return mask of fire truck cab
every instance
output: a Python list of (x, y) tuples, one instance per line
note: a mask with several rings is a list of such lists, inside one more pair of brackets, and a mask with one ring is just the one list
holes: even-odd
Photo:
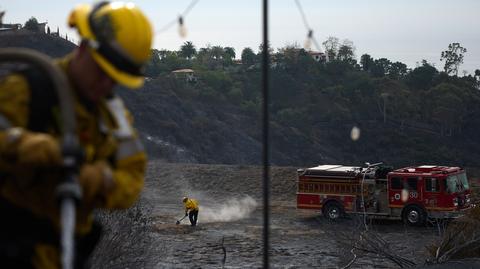
[(462, 212), (470, 207), (470, 189), (465, 170), (459, 167), (452, 167), (432, 165), (413, 166), (394, 170), (380, 164), (375, 164), (364, 167), (337, 165), (322, 165), (315, 167), (297, 170), (298, 177), (297, 192), (297, 208), (321, 210), (325, 217), (334, 220), (348, 213), (364, 214), (372, 217), (400, 219), (411, 225), (423, 225), (428, 218), (437, 219), (454, 218), (460, 216)]

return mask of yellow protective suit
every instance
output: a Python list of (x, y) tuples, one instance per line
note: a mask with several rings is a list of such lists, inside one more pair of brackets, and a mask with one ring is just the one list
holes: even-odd
[(194, 211), (194, 210), (198, 211), (199, 209), (198, 201), (197, 200), (188, 198), (186, 202), (184, 202), (185, 210), (186, 214), (189, 211)]
[[(31, 251), (30, 262), (37, 268), (60, 268), (58, 237), (59, 237), (59, 207), (55, 195), (55, 189), (61, 178), (55, 169), (36, 169), (36, 167), (23, 167), (18, 163), (22, 160), (17, 154), (25, 154), (20, 148), (35, 149), (35, 142), (24, 147), (18, 146), (12, 134), (15, 126), (24, 132), (22, 138), (37, 137), (35, 132), (28, 131), (31, 121), (30, 107), (31, 91), (27, 79), (19, 74), (13, 74), (0, 81), (0, 203), (9, 205), (9, 207), (0, 206), (1, 220), (9, 219), (10, 227), (30, 227), (28, 239), (32, 242), (24, 243)], [(88, 106), (74, 93), (78, 138), (84, 153), (84, 162), (80, 170), (79, 180), (83, 191), (83, 199), (77, 208), (76, 238), (80, 239), (88, 236), (92, 228), (92, 209), (97, 208), (119, 209), (127, 208), (135, 202), (143, 186), (147, 158), (136, 132), (131, 125), (133, 119), (125, 108), (118, 114), (118, 107), (123, 105), (119, 99), (115, 99), (116, 111), (107, 99), (94, 107)], [(48, 114), (49, 124), (45, 130), (49, 137), (59, 141), (60, 133), (58, 105), (49, 108)], [(16, 219), (17, 211), (26, 214), (33, 223), (25, 225), (25, 219)], [(46, 230), (52, 231), (51, 236), (39, 235), (34, 231), (43, 232), (36, 226), (36, 222)], [(71, 55), (57, 62), (63, 70), (67, 68)], [(4, 231), (16, 243), (17, 235)], [(2, 239), (0, 234), (0, 253)], [(37, 153), (37, 159), (43, 157)]]

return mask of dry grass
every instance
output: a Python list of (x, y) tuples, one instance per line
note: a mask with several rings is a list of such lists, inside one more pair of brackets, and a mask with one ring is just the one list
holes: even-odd
[(377, 232), (368, 228), (370, 226), (359, 217), (352, 220), (357, 224), (352, 226), (351, 230), (342, 232), (336, 231), (335, 235), (341, 243), (349, 247), (352, 258), (342, 269), (346, 269), (351, 267), (355, 263), (358, 258), (377, 257), (382, 257), (390, 261), (399, 268), (411, 268), (417, 265), (415, 262), (398, 254), (392, 243), (386, 240)]
[(90, 268), (148, 268), (144, 258), (148, 255), (147, 251), (150, 244), (151, 221), (150, 216), (151, 207), (145, 205), (144, 203), (139, 202), (134, 206), (128, 210), (107, 212), (105, 211), (98, 212), (97, 216), (102, 224), (104, 229), (100, 241), (91, 257), (90, 264)]
[(431, 262), (436, 263), (442, 263), (451, 260), (456, 260), (468, 258), (476, 258), (480, 257), (480, 207), (475, 207), (469, 211), (466, 215), (454, 221), (448, 226), (442, 239), (438, 244), (428, 247), (429, 251), (432, 256)]
[(437, 244), (427, 247), (432, 257), (428, 262), (435, 263), (443, 263), (452, 260), (456, 260), (472, 258), (480, 258), (480, 189), (479, 184), (472, 184), (472, 201), (476, 206), (468, 211), (464, 216), (451, 222), (448, 226), (440, 242)]

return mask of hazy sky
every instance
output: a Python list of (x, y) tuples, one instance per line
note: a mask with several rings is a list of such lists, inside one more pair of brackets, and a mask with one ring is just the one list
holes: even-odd
[[(366, 52), (376, 58), (385, 57), (392, 61), (400, 61), (414, 68), (423, 58), (435, 64), (441, 70), (444, 64), (440, 60), (441, 51), (445, 50), (450, 42), (459, 42), (468, 50), (460, 70), (472, 71), (480, 68), (480, 0), (337, 0), (333, 1), (317, 0), (300, 0), (309, 24), (319, 44), (331, 36), (354, 41), (357, 59)], [(143, 9), (152, 21), (157, 32), (154, 47), (158, 49), (178, 50), (185, 41), (192, 41), (197, 48), (204, 47), (209, 44), (235, 47), (238, 59), (244, 47), (251, 47), (256, 52), (261, 41), (262, 0), (200, 0), (188, 14), (185, 20), (188, 34), (185, 40), (179, 37), (176, 24), (164, 32), (159, 32), (188, 7), (192, 0), (161, 1), (147, 0), (133, 1)], [(78, 39), (75, 32), (67, 29), (66, 22), (69, 11), (80, 1), (68, 0), (57, 1), (19, 0), (0, 0), (0, 10), (7, 10), (4, 23), (14, 22), (23, 23), (33, 15), (41, 22), (46, 21), (53, 32), (58, 26), (62, 35), (67, 33), (70, 38)], [(293, 44), (303, 45), (307, 32), (294, 0), (270, 0), (270, 38), (273, 49)], [(95, 1), (88, 0), (83, 2), (91, 3)]]

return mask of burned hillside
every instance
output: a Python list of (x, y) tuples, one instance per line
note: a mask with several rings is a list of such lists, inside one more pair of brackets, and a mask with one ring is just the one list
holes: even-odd
[[(301, 49), (286, 48), (272, 56), (276, 63), (272, 70), (272, 90), (270, 136), (272, 164), (306, 166), (332, 162), (359, 165), (368, 162), (382, 161), (395, 167), (414, 164), (435, 163), (473, 167), (479, 167), (477, 126), (480, 113), (479, 107), (480, 97), (476, 78), (472, 76), (459, 77), (451, 76), (437, 70), (426, 62), (414, 69), (395, 77), (392, 72), (366, 69), (361, 66), (336, 60), (328, 63), (317, 62)], [(173, 52), (159, 59), (159, 51), (153, 50), (152, 62), (147, 69), (149, 76), (144, 87), (137, 91), (119, 90), (133, 114), (151, 159), (179, 162), (238, 164), (259, 164), (261, 151), (260, 70), (257, 65), (235, 65), (231, 62), (217, 62), (206, 54), (193, 59), (185, 59)], [(45, 34), (4, 34), (0, 40), (0, 47), (11, 46), (31, 47), (55, 57), (70, 51), (76, 45), (61, 38)], [(195, 68), (196, 81), (186, 81), (173, 75), (170, 71), (186, 67)], [(360, 138), (355, 141), (349, 136), (354, 126), (360, 130)]]

